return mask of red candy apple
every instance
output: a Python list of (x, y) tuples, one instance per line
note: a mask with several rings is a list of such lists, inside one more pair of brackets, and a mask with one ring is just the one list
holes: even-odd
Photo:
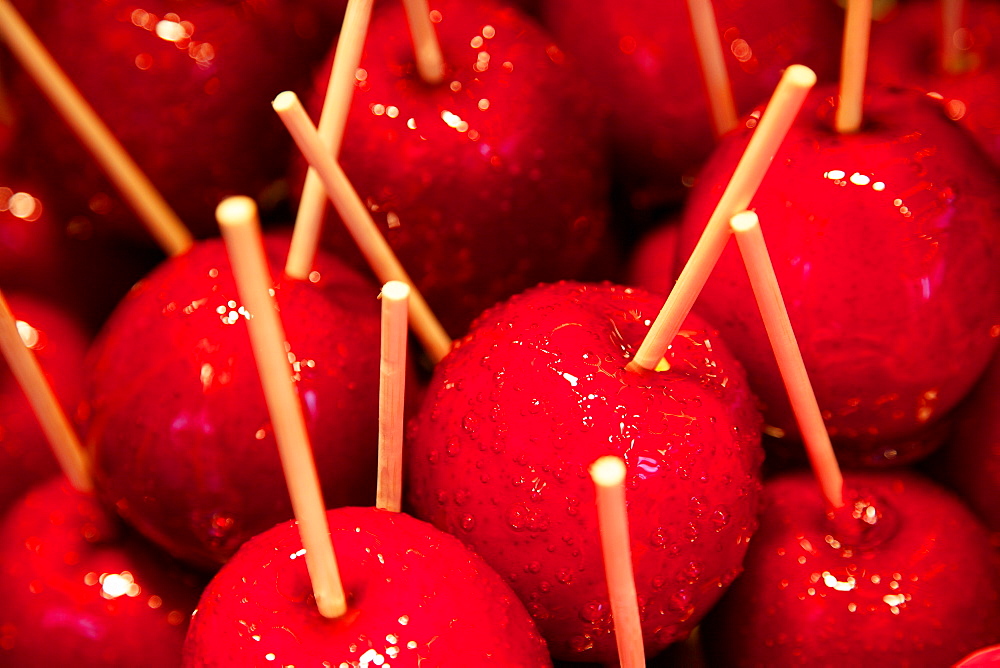
[(343, 508), (328, 512), (332, 540), (348, 600), (348, 613), (339, 619), (324, 619), (316, 609), (296, 522), (283, 523), (247, 542), (214, 578), (202, 596), (184, 647), (185, 666), (206, 667), (262, 665), (390, 666), (400, 667), (463, 665), (531, 668), (552, 665), (544, 643), (523, 606), (501, 578), (456, 539), (406, 515), (369, 508)]
[[(546, 0), (543, 14), (562, 48), (582, 65), (582, 72), (612, 105), (611, 143), (616, 175), (629, 209), (643, 213), (681, 200), (700, 163), (706, 159), (715, 144), (687, 6), (680, 0)], [(829, 0), (811, 0), (789, 3), (782, 0), (747, 2), (740, 0), (716, 0), (713, 4), (738, 114), (748, 111), (771, 94), (784, 68), (793, 63), (806, 64), (826, 81), (836, 75), (843, 13)]]
[(646, 653), (652, 655), (687, 635), (738, 573), (757, 512), (760, 419), (741, 367), (717, 337), (695, 318), (690, 318), (666, 355), (669, 370), (638, 374), (624, 369), (663, 302), (646, 292), (614, 286), (565, 282), (531, 289), (484, 313), (469, 333), (437, 367), (420, 413), (412, 422), (406, 452), (407, 498), (416, 515), (459, 537), (508, 580), (533, 615), (556, 659), (611, 662), (617, 656), (598, 532), (593, 485), (586, 470), (601, 455), (623, 456), (628, 468), (626, 483), (635, 577), (641, 609)]
[[(835, 90), (822, 86), (809, 97), (750, 205), (758, 213), (800, 347), (839, 459), (846, 466), (885, 464), (913, 460), (939, 444), (946, 426), (941, 418), (968, 392), (998, 346), (994, 329), (1000, 309), (1000, 274), (995, 269), (1000, 250), (1000, 200), (996, 192), (997, 173), (975, 146), (943, 114), (937, 101), (915, 92), (872, 88), (865, 100), (865, 122), (860, 133), (839, 135), (830, 128)], [(764, 416), (777, 434), (795, 435), (795, 423), (735, 244), (729, 245), (698, 301), (700, 312), (715, 324), (747, 369), (755, 390), (768, 407)], [(686, 208), (681, 249), (689, 252), (712, 212), (747, 141), (745, 133), (728, 139), (709, 163)]]
[(813, 476), (807, 473), (785, 475), (766, 483), (761, 523), (748, 551), (743, 573), (702, 626), (704, 645), (716, 665), (725, 666), (949, 666), (975, 649), (1000, 641), (1000, 564), (985, 530), (964, 506), (948, 492), (911, 472), (852, 474), (846, 477), (846, 508), (827, 516)]
[[(6, 298), (15, 317), (22, 338), (36, 356), (64, 410), (72, 414), (83, 395), (84, 375), (84, 358), (90, 337), (72, 317), (45, 301), (20, 293), (8, 293)], [(22, 389), (4, 361), (0, 360), (0, 514), (32, 486), (56, 474), (58, 467), (45, 437)]]
[[(330, 33), (314, 29), (304, 9), (282, 0), (215, 2), (184, 0), (148, 0), (140, 4), (124, 0), (84, 0), (53, 6), (31, 25), (76, 86), (187, 225), (199, 236), (215, 233), (214, 207), (226, 194), (251, 194), (267, 205), (280, 199), (285, 157), (289, 155), (292, 143), (268, 104), (278, 90), (304, 87), (329, 44)], [(147, 239), (131, 211), (27, 75), (20, 71), (12, 90), (23, 121), (19, 141), (23, 168), (43, 177), (58, 178), (64, 196), (59, 209), (68, 217), (83, 216), (98, 230)]]
[[(451, 336), (461, 336), (474, 316), (497, 301), (544, 280), (579, 277), (601, 245), (607, 209), (607, 173), (603, 153), (602, 115), (576, 69), (567, 64), (549, 37), (515, 8), (485, 0), (472, 3), (455, 0), (431, 1), (432, 17), (447, 67), (443, 84), (426, 84), (415, 71), (413, 47), (401, 4), (387, 3), (377, 6), (366, 41), (340, 155), (346, 174), (369, 205), (393, 249)], [(328, 247), (357, 256), (341, 222), (328, 220)], [(329, 61), (318, 81), (318, 90), (325, 92)]]
[[(292, 513), (240, 303), (221, 239), (202, 242), (185, 254), (172, 258), (135, 286), (110, 319), (91, 352), (87, 398), (89, 411), (85, 440), (93, 458), (97, 484), (106, 500), (137, 528), (179, 558), (213, 569), (226, 560), (242, 542)], [(374, 496), (379, 354), (378, 287), (321, 253), (310, 281), (277, 280), (275, 290), (326, 499), (332, 506), (370, 502)], [(270, 267), (282, 266), (288, 241), (271, 237), (266, 242)]]
[(64, 478), (58, 477), (32, 490), (15, 505), (0, 526), (0, 664), (12, 666), (72, 666), (102, 668), (106, 666), (143, 666), (171, 668), (179, 664), (185, 631), (203, 583), (141, 539), (130, 534), (91, 497), (72, 490)]

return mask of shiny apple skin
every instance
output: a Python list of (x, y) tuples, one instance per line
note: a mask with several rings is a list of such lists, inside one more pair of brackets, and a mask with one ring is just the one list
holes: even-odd
[(690, 318), (668, 352), (669, 371), (638, 374), (624, 369), (663, 302), (643, 291), (606, 284), (562, 283), (535, 287), (486, 312), (436, 369), (420, 413), (411, 421), (406, 453), (407, 499), (415, 515), (459, 537), (509, 581), (537, 622), (556, 660), (611, 662), (617, 658), (599, 540), (593, 485), (586, 470), (597, 457), (613, 453), (625, 457), (632, 551), (647, 655), (653, 656), (673, 641), (684, 638), (739, 573), (744, 552), (755, 527), (759, 488), (760, 418), (740, 365), (701, 320)]
[[(684, 199), (691, 180), (716, 144), (686, 4), (680, 0), (547, 0), (542, 13), (561, 47), (580, 63), (583, 73), (612, 105), (612, 144), (616, 180), (633, 215), (638, 219)], [(809, 0), (791, 3), (780, 0), (716, 0), (713, 4), (738, 114), (746, 113), (770, 97), (784, 67), (798, 62), (813, 68), (823, 80), (836, 80), (844, 13), (827, 0)]]
[(296, 522), (283, 523), (247, 542), (206, 588), (192, 621), (184, 649), (184, 666), (209, 668), (268, 664), (301, 666), (390, 665), (394, 668), (451, 665), (518, 667), (552, 666), (544, 642), (521, 603), (500, 577), (456, 539), (406, 515), (370, 508), (342, 508), (327, 512), (332, 539), (349, 607), (345, 617), (331, 620), (321, 616), (313, 598)]
[[(996, 326), (1000, 315), (1000, 199), (996, 194), (997, 172), (960, 130), (942, 114), (938, 102), (916, 92), (872, 87), (866, 94), (864, 127), (858, 134), (838, 135), (831, 130), (833, 87), (819, 87), (810, 95), (750, 205), (757, 212), (799, 346), (841, 463), (847, 466), (884, 466), (916, 460), (940, 444), (948, 428), (943, 417), (969, 390), (997, 348)], [(727, 248), (698, 300), (698, 308), (718, 329), (747, 369), (755, 391), (766, 405), (765, 420), (786, 435), (768, 452), (801, 458), (797, 429), (735, 242)], [(728, 139), (709, 163), (685, 210), (681, 247), (685, 259), (702, 231), (746, 144), (748, 132)]]
[[(280, 186), (294, 144), (269, 105), (275, 94), (286, 89), (305, 90), (313, 69), (325, 54), (332, 32), (312, 29), (311, 11), (282, 0), (215, 2), (194, 0), (79, 0), (32, 11), (32, 27), (77, 88), (188, 227), (200, 238), (217, 233), (213, 209), (225, 196), (239, 194), (257, 197), (265, 214), (280, 198)], [(58, 178), (63, 198), (57, 203), (67, 219), (81, 215), (92, 224), (97, 234), (126, 237), (152, 245), (152, 240), (94, 160), (26, 74), (15, 67), (11, 91), (22, 119), (18, 141), (23, 169), (41, 179)], [(172, 41), (157, 35), (169, 36), (188, 31), (191, 37)]]
[[(221, 239), (202, 241), (187, 253), (168, 260), (134, 288), (116, 310), (95, 343), (89, 358), (85, 439), (103, 498), (143, 533), (181, 559), (203, 568), (217, 569), (243, 541), (293, 514), (240, 304)], [(296, 368), (297, 383), (326, 500), (332, 506), (370, 502), (374, 499), (380, 326), (378, 287), (323, 253), (316, 262), (317, 282), (277, 279), (276, 297)], [(270, 267), (281, 267), (288, 249), (287, 237), (269, 237), (266, 244)]]
[[(494, 303), (541, 281), (578, 278), (601, 249), (608, 213), (608, 174), (603, 145), (605, 139), (602, 108), (589, 87), (538, 26), (513, 7), (488, 1), (436, 0), (429, 4), (442, 18), (435, 26), (447, 66), (444, 84), (429, 87), (415, 72), (412, 46), (401, 6), (393, 3), (377, 4), (360, 67), (364, 78), (357, 81), (339, 160), (361, 197), (367, 202), (386, 238), (452, 337), (462, 336), (475, 316)], [(359, 257), (339, 220), (327, 220), (327, 246), (335, 253)], [(316, 111), (326, 88), (329, 61), (318, 79), (312, 107)], [(390, 215), (400, 224), (389, 226)]]
[(828, 517), (814, 478), (807, 471), (788, 474), (766, 482), (761, 524), (748, 552), (743, 573), (702, 626), (704, 645), (714, 665), (735, 667), (821, 665), (938, 667), (951, 665), (971, 651), (1000, 641), (1000, 562), (983, 526), (952, 493), (911, 472), (850, 473), (846, 480), (847, 509), (832, 520)]
[(61, 475), (33, 489), (11, 509), (0, 528), (0, 663), (14, 667), (73, 666), (101, 668), (109, 666), (141, 666), (177, 668), (188, 621), (204, 585), (203, 577), (184, 570), (154, 547), (127, 530), (91, 496), (76, 492)]
[[(45, 300), (20, 292), (5, 292), (4, 296), (17, 320), (29, 326), (21, 335), (38, 361), (65, 413), (72, 417), (83, 394), (84, 378), (84, 358), (90, 342), (90, 336), (73, 317)], [(31, 487), (57, 474), (58, 466), (37, 419), (24, 393), (6, 362), (0, 357), (0, 515)]]

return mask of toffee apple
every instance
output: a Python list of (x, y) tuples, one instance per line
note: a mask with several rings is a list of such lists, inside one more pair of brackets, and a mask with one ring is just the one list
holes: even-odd
[(847, 473), (845, 484), (845, 508), (828, 514), (811, 473), (789, 473), (766, 482), (760, 527), (747, 554), (743, 572), (701, 627), (711, 666), (885, 665), (950, 666), (972, 651), (1000, 641), (1000, 557), (988, 541), (988, 533), (967, 508), (949, 492), (912, 472)]
[(465, 664), (479, 666), (552, 666), (545, 644), (520, 601), (501, 578), (456, 539), (404, 514), (370, 508), (345, 507), (326, 513), (348, 603), (347, 614), (330, 620), (318, 612), (305, 566), (301, 539), (294, 521), (281, 524), (249, 540), (215, 576), (199, 602), (184, 647), (184, 666), (206, 667), (261, 665), (273, 661), (278, 665), (390, 665), (394, 667)]
[[(871, 88), (865, 96), (865, 120), (860, 133), (838, 134), (831, 129), (834, 89), (823, 87), (812, 93), (750, 204), (760, 216), (792, 323), (831, 436), (844, 466), (892, 464), (915, 460), (940, 444), (948, 425), (942, 418), (967, 393), (995, 351), (998, 340), (991, 332), (1000, 308), (1000, 275), (992, 269), (1000, 249), (995, 170), (961, 130), (943, 114), (939, 102), (912, 90)], [(765, 403), (769, 433), (787, 436), (776, 440), (776, 451), (794, 452), (795, 424), (737, 251), (732, 243), (720, 260), (698, 303), (701, 310), (718, 328), (748, 370), (755, 390)], [(684, 254), (694, 245), (748, 139), (740, 133), (727, 139), (706, 167), (685, 211), (681, 247)]]
[(714, 332), (694, 316), (689, 319), (667, 353), (662, 372), (635, 373), (625, 368), (663, 301), (643, 291), (611, 285), (563, 282), (531, 289), (484, 313), (437, 368), (419, 414), (411, 422), (406, 452), (407, 500), (416, 515), (459, 537), (509, 581), (536, 620), (555, 658), (577, 661), (612, 661), (617, 657), (602, 562), (593, 487), (586, 469), (600, 456), (612, 454), (624, 457), (636, 587), (642, 604), (645, 648), (650, 657), (690, 632), (737, 574), (756, 521), (761, 420), (741, 367)]
[[(203, 241), (186, 253), (170, 259), (143, 280), (123, 300), (99, 336), (90, 355), (85, 442), (93, 459), (95, 480), (104, 498), (140, 531), (178, 557), (205, 568), (218, 568), (245, 540), (292, 513), (280, 467), (272, 429), (244, 321), (248, 314), (241, 306), (221, 239)], [(275, 280), (275, 294), (285, 324), (298, 394), (302, 400), (328, 503), (337, 506), (371, 499), (376, 478), (374, 445), (377, 432), (379, 288), (324, 253), (319, 255), (309, 281)], [(267, 237), (266, 244), (270, 267), (281, 266), (287, 251), (287, 238)]]
[[(416, 71), (413, 45), (400, 3), (377, 4), (370, 24), (339, 157), (347, 176), (370, 209), (404, 267), (452, 337), (463, 335), (473, 317), (496, 302), (541, 281), (577, 277), (601, 249), (607, 215), (608, 171), (604, 161), (601, 105), (549, 37), (514, 7), (488, 0), (469, 2), (439, 0), (430, 3), (433, 23), (446, 66), (442, 84), (427, 84)], [(354, 245), (338, 220), (326, 221), (327, 246), (355, 258)], [(329, 60), (317, 82), (312, 108), (317, 111), (327, 88)]]

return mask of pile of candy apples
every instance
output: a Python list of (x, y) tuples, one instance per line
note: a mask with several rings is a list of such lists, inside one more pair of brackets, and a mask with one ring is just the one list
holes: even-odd
[[(17, 53), (10, 3), (0, 0), (0, 290), (9, 295), (19, 336), (37, 357), (84, 445), (92, 492), (64, 480), (11, 372), (0, 378), (0, 664), (21, 665), (483, 665), (516, 666), (619, 661), (589, 465), (604, 454), (624, 458), (633, 566), (645, 653), (651, 662), (709, 665), (949, 665), (1000, 640), (1000, 361), (1000, 208), (995, 83), (1000, 16), (992, 4), (966, 0), (949, 42), (941, 45), (938, 1), (912, 0), (884, 8), (873, 24), (861, 127), (838, 130), (838, 71), (844, 11), (830, 0), (713, 2), (736, 123), (715, 128), (685, 2), (431, 0), (428, 15), (444, 59), (439, 83), (421, 73), (402, 4), (378, 0), (369, 20), (337, 156), (358, 197), (455, 343), (440, 362), (413, 345), (406, 409), (404, 514), (374, 509), (378, 436), (379, 281), (332, 210), (304, 278), (283, 273), (305, 165), (269, 103), (281, 90), (296, 90), (319, 119), (344, 3), (230, 0), (88, 0), (53, 9), (31, 0), (12, 3), (192, 235), (162, 257), (135, 212), (59, 116)], [(725, 190), (784, 68), (803, 62), (820, 76), (753, 197), (797, 340), (845, 479), (843, 507), (829, 508), (806, 467), (800, 433), (738, 250), (730, 243), (656, 369), (636, 370), (629, 365)], [(302, 403), (347, 595), (347, 614), (328, 620), (317, 609), (246, 327), (248, 319), (212, 216), (218, 201), (231, 194), (251, 195), (261, 207), (274, 298), (286, 330), (289, 368)], [(906, 61), (897, 32), (928, 45)]]

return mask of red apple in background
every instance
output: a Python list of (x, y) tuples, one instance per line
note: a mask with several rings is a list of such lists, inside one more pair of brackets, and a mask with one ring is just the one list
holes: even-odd
[[(333, 35), (317, 30), (284, 0), (201, 2), (178, 0), (149, 0), (140, 5), (124, 0), (84, 0), (53, 5), (31, 25), (76, 86), (187, 225), (199, 236), (215, 234), (214, 208), (226, 194), (253, 194), (265, 209), (281, 200), (286, 159), (293, 144), (268, 104), (276, 93), (288, 88), (304, 88)], [(38, 178), (58, 179), (62, 194), (58, 210), (67, 218), (84, 216), (99, 233), (149, 240), (137, 219), (24, 71), (16, 70), (11, 92), (21, 121), (18, 143), (23, 169)], [(301, 34), (303, 25), (313, 34)]]
[[(200, 242), (187, 253), (168, 260), (133, 289), (111, 317), (90, 354), (85, 442), (93, 458), (95, 475), (102, 496), (143, 533), (180, 558), (205, 568), (217, 568), (247, 539), (292, 513), (241, 305), (221, 239)], [(289, 350), (327, 503), (333, 506), (371, 502), (374, 498), (380, 325), (377, 287), (324, 253), (319, 255), (309, 281), (275, 280), (275, 294), (290, 346)], [(265, 243), (271, 268), (282, 266), (288, 247), (287, 238), (269, 237)]]
[(416, 515), (459, 537), (503, 576), (527, 605), (556, 659), (610, 662), (617, 657), (598, 533), (593, 486), (586, 469), (599, 455), (622, 455), (628, 467), (627, 493), (633, 557), (646, 650), (650, 656), (687, 635), (740, 571), (743, 553), (756, 525), (760, 419), (741, 368), (720, 339), (691, 317), (667, 353), (670, 370), (638, 374), (624, 369), (663, 302), (643, 291), (602, 284), (564, 282), (531, 289), (484, 313), (437, 368), (420, 413), (411, 423), (406, 452), (407, 500)]
[(108, 666), (144, 666), (169, 668), (178, 666), (187, 623), (204, 583), (117, 523), (92, 497), (72, 490), (65, 479), (59, 476), (32, 490), (13, 507), (0, 526), (0, 664), (14, 666), (72, 666), (102, 668)]
[[(715, 145), (688, 9), (682, 0), (547, 0), (542, 12), (559, 45), (582, 65), (581, 71), (612, 105), (611, 142), (617, 183), (625, 202), (625, 209), (634, 219), (659, 215), (661, 208), (681, 201), (699, 167)], [(822, 80), (833, 80), (837, 72), (844, 13), (830, 0), (806, 0), (802, 2), (715, 0), (714, 8), (738, 114), (747, 112), (770, 95), (784, 68), (795, 62), (810, 66)]]
[(656, 294), (667, 296), (672, 289), (683, 265), (678, 266), (678, 246), (680, 242), (681, 227), (679, 217), (672, 217), (660, 222), (643, 236), (635, 246), (627, 263), (628, 284), (640, 286)]
[(957, 72), (946, 72), (942, 64), (942, 2), (938, 0), (910, 0), (897, 3), (889, 15), (872, 25), (868, 71), (870, 80), (886, 84), (914, 86), (926, 91), (936, 92), (943, 97), (948, 115), (972, 133), (980, 145), (996, 164), (1000, 164), (1000, 44), (1000, 7), (994, 2), (963, 0), (963, 25), (952, 39), (961, 49)]
[[(91, 339), (75, 319), (46, 301), (25, 294), (13, 292), (4, 295), (16, 319), (21, 337), (37, 358), (65, 412), (71, 416), (83, 395), (84, 375), (84, 357)], [(31, 487), (56, 474), (58, 466), (36, 417), (23, 391), (4, 360), (0, 359), (0, 515)]]
[[(940, 443), (948, 426), (942, 418), (967, 393), (997, 348), (996, 326), (1000, 305), (1000, 274), (995, 270), (1000, 251), (1000, 199), (996, 192), (997, 172), (962, 131), (943, 115), (939, 102), (916, 92), (870, 88), (864, 102), (865, 123), (860, 133), (839, 135), (831, 130), (834, 88), (820, 87), (808, 98), (750, 205), (758, 213), (803, 357), (841, 463), (848, 466), (900, 463), (918, 458)], [(776, 441), (776, 451), (801, 452), (791, 411), (738, 251), (731, 243), (698, 300), (699, 311), (715, 325), (747, 368), (755, 391), (766, 404), (765, 417), (775, 434), (786, 434), (787, 447)], [(699, 237), (748, 140), (747, 132), (727, 139), (704, 170), (685, 212), (681, 246), (683, 259)]]
[[(586, 84), (547, 35), (514, 7), (483, 0), (472, 3), (455, 0), (431, 1), (432, 18), (446, 64), (444, 83), (429, 86), (415, 71), (413, 48), (401, 5), (393, 2), (377, 5), (366, 41), (340, 156), (346, 174), (368, 204), (392, 247), (451, 336), (462, 336), (473, 317), (497, 301), (544, 280), (578, 277), (601, 247), (606, 222), (608, 186), (601, 107)], [(361, 261), (340, 221), (327, 220), (327, 247)], [(329, 61), (318, 80), (312, 108), (315, 112), (326, 89)]]
[(514, 666), (527, 668), (552, 665), (544, 644), (525, 609), (502, 579), (458, 540), (404, 514), (369, 508), (343, 508), (328, 512), (332, 539), (348, 602), (348, 613), (339, 619), (325, 619), (316, 609), (296, 522), (283, 523), (247, 542), (216, 576), (204, 592), (187, 637), (184, 652), (186, 666), (211, 667), (261, 665), (274, 661), (276, 665), (382, 666), (413, 667), (429, 665)]
[(704, 647), (716, 666), (750, 666), (848, 665), (861, 667), (890, 665), (949, 666), (975, 649), (1000, 641), (1000, 558), (989, 544), (987, 532), (964, 505), (946, 491), (914, 473), (850, 473), (846, 480), (846, 507), (832, 517), (827, 515), (813, 476), (808, 473), (789, 474), (766, 482), (760, 528), (754, 537), (740, 577), (702, 625)]

